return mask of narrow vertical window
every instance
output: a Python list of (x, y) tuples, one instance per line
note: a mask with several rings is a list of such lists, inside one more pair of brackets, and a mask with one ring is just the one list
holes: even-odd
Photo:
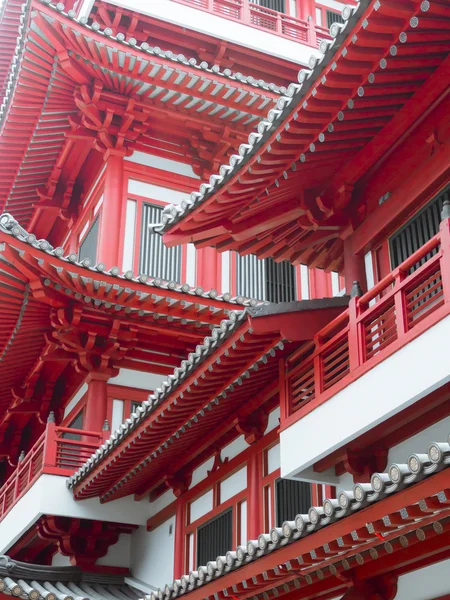
[(136, 217), (136, 201), (132, 200), (127, 200), (126, 209), (124, 238), (123, 255), (123, 262), (122, 267), (123, 271), (133, 270), (133, 260), (135, 241)]
[(99, 223), (99, 216), (97, 216), (93, 222), (87, 233), (81, 242), (79, 249), (79, 260), (90, 259), (93, 264), (95, 264), (97, 259), (97, 247), (98, 243)]

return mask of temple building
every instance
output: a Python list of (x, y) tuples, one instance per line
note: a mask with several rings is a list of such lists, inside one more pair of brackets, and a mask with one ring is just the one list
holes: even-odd
[(66, 0), (0, 0), (0, 600), (15, 596), (27, 600), (310, 600), (444, 600), (450, 597), (450, 368), (446, 350), (450, 325), (450, 0)]

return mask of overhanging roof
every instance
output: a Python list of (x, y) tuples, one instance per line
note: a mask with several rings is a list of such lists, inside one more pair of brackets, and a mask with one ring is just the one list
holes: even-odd
[[(45, 198), (45, 187), (56, 185), (73, 141), (66, 139), (68, 133), (73, 133), (72, 123), (77, 120), (80, 98), (76, 101), (78, 86), (89, 85), (95, 81), (103, 87), (103, 93), (116, 93), (129, 98), (160, 119), (153, 118), (151, 131), (141, 142), (151, 147), (157, 138), (167, 151), (167, 131), (183, 136), (203, 130), (207, 121), (211, 127), (211, 136), (227, 127), (231, 135), (230, 140), (236, 142), (253, 129), (266, 107), (271, 106), (283, 90), (276, 85), (208, 65), (143, 43), (139, 46), (134, 38), (124, 39), (123, 33), (113, 37), (111, 29), (101, 29), (76, 20), (74, 11), (64, 12), (63, 5), (39, 0), (27, 0), (17, 21), (16, 42), (8, 72), (4, 98), (0, 111), (0, 156), (0, 207), (10, 211), (27, 226), (35, 205)], [(86, 138), (77, 158), (82, 163), (82, 152), (89, 152), (90, 146)], [(2, 21), (0, 30), (9, 39), (6, 25)], [(11, 0), (5, 0), (5, 11), (12, 5)], [(181, 129), (176, 123), (181, 120), (184, 124)], [(73, 184), (69, 177), (65, 183)]]
[(26, 600), (72, 600), (76, 598), (86, 600), (136, 600), (146, 597), (145, 593), (126, 583), (123, 576), (109, 575), (98, 573), (83, 573), (78, 567), (58, 567), (29, 564), (13, 560), (6, 556), (0, 556), (0, 593)]
[(141, 361), (149, 361), (163, 369), (162, 373), (168, 373), (205, 335), (234, 309), (257, 305), (256, 301), (217, 294), (214, 290), (209, 291), (145, 276), (136, 277), (130, 272), (122, 274), (117, 266), (106, 272), (102, 264), (91, 267), (89, 259), (79, 262), (76, 254), (65, 257), (62, 248), (54, 248), (45, 240), (38, 240), (21, 227), (10, 215), (1, 215), (0, 220), (0, 298), (2, 302), (2, 321), (0, 329), (0, 389), (2, 402), (0, 410), (4, 411), (12, 399), (11, 388), (24, 386), (33, 372), (42, 367), (41, 357), (48, 343), (57, 342), (50, 334), (58, 322), (57, 310), (70, 307), (78, 311), (87, 328), (100, 331), (120, 318), (122, 330), (130, 329), (136, 332), (138, 345), (145, 346), (143, 336), (149, 339), (151, 353), (139, 355)]
[(233, 313), (200, 344), (160, 388), (153, 393), (69, 480), (69, 487), (73, 487), (76, 499), (97, 496), (104, 502), (133, 493), (141, 493), (153, 481), (159, 481), (163, 473), (167, 474), (173, 470), (179, 456), (185, 457), (190, 449), (201, 447), (210, 432), (228, 421), (234, 426), (234, 419), (247, 416), (260, 407), (248, 400), (258, 400), (260, 392), (272, 389), (272, 394), (277, 393), (273, 385), (278, 385), (279, 360), (292, 348), (291, 342), (299, 343), (312, 339), (315, 333), (344, 310), (348, 304), (348, 297), (305, 301), (266, 306)]
[(208, 600), (237, 595), (242, 598), (266, 599), (268, 593), (272, 598), (293, 597), (300, 599), (317, 597), (315, 593), (342, 589), (341, 593), (354, 582), (372, 577), (384, 568), (391, 573), (406, 565), (413, 569), (414, 560), (420, 561), (422, 554), (431, 556), (443, 549), (439, 536), (450, 533), (450, 490), (448, 472), (450, 449), (449, 443), (432, 443), (426, 453), (412, 454), (406, 464), (392, 464), (386, 473), (374, 473), (369, 483), (357, 483), (351, 491), (340, 491), (336, 499), (325, 499), (323, 506), (311, 507), (307, 514), (299, 515), (253, 540), (193, 571), (150, 596), (151, 600), (171, 600), (186, 595), (195, 600)]
[(361, 0), (356, 8), (344, 8), (344, 24), (333, 24), (331, 30), (334, 40), (322, 42), (323, 56), (319, 59), (312, 57), (309, 70), (299, 71), (299, 84), (292, 84), (258, 128), (221, 169), (182, 205), (166, 207), (162, 225), (165, 243), (169, 246), (190, 241), (200, 246), (213, 246), (222, 251), (233, 249), (243, 254), (252, 253), (261, 258), (267, 257), (331, 269), (340, 270), (343, 264), (342, 236), (351, 224), (346, 209), (352, 198), (352, 188), (369, 168), (385, 158), (400, 134), (422, 116), (424, 111), (447, 89), (449, 68), (447, 39), (450, 28), (450, 4), (446, 1), (438, 3), (409, 1), (399, 2)]

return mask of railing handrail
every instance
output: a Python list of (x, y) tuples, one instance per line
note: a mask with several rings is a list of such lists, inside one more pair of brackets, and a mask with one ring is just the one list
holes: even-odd
[[(81, 429), (77, 429), (66, 427), (56, 426), (55, 431), (56, 435), (61, 434), (67, 433), (75, 435), (81, 435), (84, 437), (93, 437), (101, 439), (103, 438), (103, 434), (98, 432), (86, 431)], [(66, 440), (69, 441), (71, 440)]]
[[(287, 393), (284, 402), (288, 403), (281, 412), (288, 416), (326, 391), (328, 395), (332, 395), (334, 385), (344, 386), (362, 373), (360, 366), (367, 370), (366, 363), (378, 355), (378, 362), (387, 356), (385, 349), (391, 352), (404, 343), (401, 338), (412, 331), (414, 327), (442, 306), (448, 304), (434, 319), (441, 318), (450, 311), (450, 218), (441, 222), (440, 231), (361, 297), (352, 297), (348, 308), (316, 334), (313, 341), (304, 345), (286, 359)], [(411, 335), (416, 336), (417, 328)], [(391, 345), (396, 340), (396, 346)]]

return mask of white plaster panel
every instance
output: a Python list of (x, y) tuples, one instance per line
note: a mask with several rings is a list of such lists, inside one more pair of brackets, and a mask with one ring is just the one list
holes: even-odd
[(222, 262), (221, 285), (221, 293), (225, 293), (230, 291), (231, 287), (230, 280), (231, 282), (231, 275), (230, 268), (231, 270), (230, 251), (226, 251), (222, 253)]
[(154, 501), (150, 503), (150, 512), (151, 516), (156, 514), (165, 508), (175, 500), (176, 498), (172, 490), (170, 489), (161, 495)]
[(131, 564), (131, 534), (121, 534), (116, 544), (109, 547), (107, 554), (103, 557), (97, 559), (96, 564), (99, 565), (117, 567), (125, 567), (129, 568)]
[(126, 157), (125, 160), (131, 162), (142, 165), (189, 177), (197, 179), (201, 178), (194, 173), (191, 165), (174, 160), (160, 157), (139, 151), (135, 151), (131, 157)]
[(280, 436), (281, 450), (281, 473), (283, 477), (298, 476), (303, 478), (303, 471), (319, 460), (395, 414), (411, 405), (450, 380), (450, 367), (446, 354), (442, 349), (450, 335), (450, 315), (382, 362), (300, 420), (282, 432)]
[[(272, 34), (267, 30), (255, 29), (227, 19), (167, 0), (121, 0), (113, 0), (113, 4), (157, 18), (165, 22), (171, 23), (234, 43), (279, 57), (301, 65), (306, 65), (311, 54), (318, 55), (318, 50), (300, 43)], [(79, 16), (88, 16), (92, 6), (92, 0), (84, 0), (80, 10)]]
[(113, 399), (112, 408), (112, 414), (111, 431), (116, 431), (124, 421), (124, 401), (119, 399)]
[(160, 588), (173, 580), (174, 546), (175, 517), (172, 517), (152, 531), (148, 532), (145, 527), (141, 527), (132, 533), (131, 540), (131, 571), (134, 577), (155, 589)]
[(341, 12), (343, 7), (345, 3), (346, 2), (342, 3), (336, 0), (317, 0), (317, 4), (329, 8), (338, 12)]
[(431, 600), (450, 593), (450, 579), (449, 575), (450, 569), (450, 560), (446, 560), (412, 572), (399, 577), (397, 593), (394, 600)]
[(134, 370), (122, 368), (117, 376), (109, 379), (107, 383), (117, 385), (152, 391), (157, 388), (165, 380), (166, 376), (160, 374), (146, 373)]
[(240, 514), (240, 545), (245, 545), (247, 542), (247, 501), (242, 501), (239, 506)]
[(58, 552), (52, 557), (52, 561), (51, 565), (57, 567), (70, 567), (72, 566), (70, 562), (70, 557), (64, 556)]
[(221, 457), (223, 461), (225, 458), (232, 459), (245, 450), (249, 446), (245, 441), (244, 436), (240, 436), (232, 442), (223, 448), (221, 452)]
[(42, 475), (24, 496), (17, 503), (0, 523), (0, 555), (7, 553), (7, 551), (39, 517), (45, 514), (70, 517), (140, 525), (145, 525), (150, 515), (149, 502), (135, 502), (132, 496), (121, 498), (105, 504), (101, 504), (98, 498), (91, 498), (80, 502), (74, 500), (72, 491), (65, 486), (67, 478), (53, 475)]
[(186, 283), (192, 287), (196, 286), (197, 279), (196, 278), (196, 268), (197, 252), (194, 244), (190, 243), (186, 245)]
[(339, 276), (338, 273), (333, 271), (331, 274), (331, 276), (332, 292), (333, 296), (338, 296), (340, 292), (339, 280)]
[(87, 391), (88, 387), (87, 383), (83, 383), (76, 393), (74, 395), (70, 401), (66, 406), (64, 410), (64, 419), (78, 403), (82, 398)]
[(265, 433), (267, 433), (279, 427), (280, 409), (278, 406), (276, 409), (272, 411), (269, 415), (267, 427), (265, 431)]
[(134, 200), (127, 200), (126, 207), (124, 242), (122, 264), (122, 271), (133, 270), (133, 264), (135, 241), (136, 219), (137, 202)]
[(450, 416), (445, 418), (399, 444), (391, 448), (388, 455), (388, 464), (400, 462), (405, 462), (412, 453), (427, 453), (428, 447), (432, 442), (446, 442), (450, 432)]
[(213, 509), (213, 490), (210, 490), (195, 500), (190, 504), (190, 521), (191, 523), (195, 521), (203, 516)]
[(181, 192), (164, 187), (143, 182), (137, 180), (129, 179), (128, 182), (128, 192), (151, 200), (156, 200), (172, 204), (180, 204), (184, 199), (188, 199), (190, 193)]
[(241, 469), (226, 479), (220, 482), (220, 501), (222, 504), (240, 492), (246, 489), (247, 485), (247, 466)]
[(208, 475), (208, 471), (211, 470), (214, 464), (214, 455), (205, 462), (193, 471), (192, 476), (191, 485), (190, 483), (189, 489), (193, 488), (197, 484), (205, 479)]
[(309, 271), (308, 267), (304, 265), (300, 265), (301, 288), (301, 300), (307, 300), (310, 298), (309, 285)]
[(280, 467), (280, 444), (277, 444), (269, 449), (267, 452), (267, 469), (269, 474), (273, 472)]

